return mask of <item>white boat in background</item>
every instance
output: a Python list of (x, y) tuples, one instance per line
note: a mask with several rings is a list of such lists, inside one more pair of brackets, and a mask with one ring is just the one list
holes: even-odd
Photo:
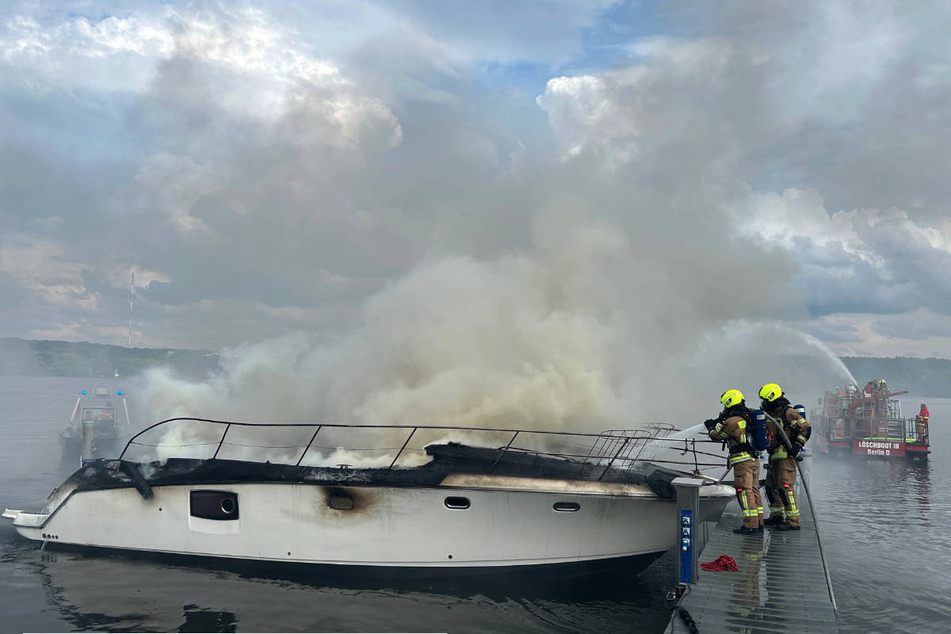
[(114, 392), (110, 385), (102, 383), (96, 385), (91, 391), (83, 389), (78, 397), (66, 428), (60, 433), (59, 438), (63, 459), (77, 462), (117, 454), (123, 445), (123, 435), (127, 436), (130, 425), (129, 411), (125, 393), (121, 389)]
[[(673, 546), (678, 539), (672, 478), (691, 474), (700, 462), (691, 441), (659, 438), (655, 432), (640, 430), (598, 434), (436, 427), (293, 424), (268, 425), (197, 419), (171, 419), (149, 427), (132, 438), (116, 460), (97, 460), (84, 465), (51, 494), (42, 512), (4, 511), (21, 535), (48, 545), (90, 547), (245, 560), (425, 570), (452, 573), (568, 566), (641, 568)], [(733, 488), (709, 479), (700, 492), (701, 519), (716, 520), (734, 494)], [(668, 442), (694, 454), (684, 458), (685, 471), (662, 467), (638, 457), (650, 444)]]

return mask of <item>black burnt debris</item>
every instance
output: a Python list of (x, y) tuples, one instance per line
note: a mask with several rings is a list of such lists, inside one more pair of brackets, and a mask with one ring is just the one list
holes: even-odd
[(165, 461), (140, 464), (123, 460), (98, 460), (90, 462), (70, 476), (64, 484), (74, 486), (77, 491), (116, 488), (135, 487), (146, 500), (152, 495), (151, 487), (190, 484), (269, 483), (299, 483), (330, 486), (393, 487), (436, 487), (449, 475), (464, 474), (646, 485), (659, 497), (669, 499), (675, 497), (671, 481), (682, 473), (647, 463), (641, 464), (638, 469), (596, 464), (590, 461), (544, 455), (533, 452), (473, 447), (454, 442), (426, 446), (426, 452), (433, 460), (420, 466), (409, 468), (350, 468), (310, 466), (214, 459), (171, 458)]

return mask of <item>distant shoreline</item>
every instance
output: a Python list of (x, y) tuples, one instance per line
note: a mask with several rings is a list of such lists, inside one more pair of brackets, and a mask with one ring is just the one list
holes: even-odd
[(16, 338), (0, 338), (0, 376), (28, 376), (114, 379), (117, 372), (120, 378), (129, 378), (153, 368), (168, 367), (183, 377), (195, 380), (203, 379), (219, 367), (219, 355), (218, 351), (162, 348), (128, 348), (114, 345), (46, 340), (28, 340)]
[[(162, 348), (128, 348), (121, 346), (80, 342), (10, 338), (0, 338), (0, 376), (37, 376), (112, 379), (117, 371), (121, 378), (128, 378), (157, 367), (168, 367), (184, 378), (202, 380), (220, 368), (218, 351)], [(885, 358), (865, 357), (840, 357), (844, 364), (862, 386), (867, 380), (885, 378), (894, 389), (908, 390), (911, 395), (923, 398), (932, 397), (951, 398), (951, 359), (896, 357)]]

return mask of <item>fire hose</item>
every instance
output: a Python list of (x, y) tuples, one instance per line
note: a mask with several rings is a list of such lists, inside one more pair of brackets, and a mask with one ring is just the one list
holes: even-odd
[[(809, 487), (804, 476), (799, 460), (794, 460), (799, 473), (815, 525), (818, 545), (828, 590), (834, 611), (837, 612), (837, 606), (835, 598), (830, 574), (821, 539), (818, 517), (813, 502)], [(778, 436), (787, 449), (792, 450), (792, 445), (783, 428), (783, 423), (779, 420), (771, 416), (767, 412), (766, 416), (769, 421), (773, 422), (776, 432)]]

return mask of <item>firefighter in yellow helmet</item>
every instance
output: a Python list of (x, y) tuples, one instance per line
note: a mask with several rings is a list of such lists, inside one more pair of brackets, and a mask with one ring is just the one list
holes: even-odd
[(708, 419), (704, 424), (711, 439), (724, 442), (729, 450), (728, 465), (733, 471), (736, 493), (743, 515), (743, 526), (734, 530), (735, 533), (753, 535), (762, 532), (762, 504), (759, 488), (759, 463), (754, 449), (747, 434), (751, 413), (745, 402), (743, 394), (739, 390), (729, 389), (722, 394), (720, 399), (723, 409), (717, 419)]
[(770, 383), (760, 388), (761, 407), (770, 416), (782, 423), (784, 432), (792, 444), (792, 448), (788, 450), (775, 432), (776, 424), (770, 421), (767, 426), (770, 433), (770, 440), (767, 450), (769, 457), (768, 474), (766, 480), (766, 490), (770, 505), (770, 517), (764, 522), (778, 530), (800, 530), (800, 511), (795, 489), (797, 470), (796, 461), (798, 454), (811, 435), (811, 427), (804, 417), (792, 407), (778, 384)]

